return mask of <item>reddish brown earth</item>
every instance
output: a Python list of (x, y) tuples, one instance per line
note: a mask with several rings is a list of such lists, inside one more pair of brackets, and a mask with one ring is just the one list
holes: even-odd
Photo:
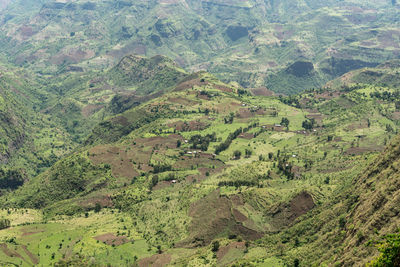
[(201, 121), (194, 120), (196, 121), (183, 122), (185, 121), (180, 121), (168, 124), (167, 126), (170, 127), (174, 128), (178, 131), (197, 131), (206, 129), (208, 126), (208, 124)]
[(81, 112), (83, 116), (87, 118), (88, 117), (104, 107), (104, 105), (94, 105), (90, 104), (90, 105), (85, 106), (82, 110)]
[(32, 263), (36, 265), (37, 264), (39, 263), (39, 260), (36, 255), (33, 255), (28, 249), (25, 245), (20, 246), (22, 247), (25, 252), (31, 260)]
[(292, 218), (294, 219), (306, 213), (315, 207), (315, 204), (312, 197), (309, 193), (305, 192), (301, 193), (291, 200), (290, 205), (290, 209), (293, 214)]
[(249, 140), (254, 138), (254, 134), (250, 133), (243, 133), (239, 135), (238, 138), (248, 139)]
[(131, 241), (125, 236), (115, 236), (115, 235), (111, 233), (107, 233), (93, 238), (108, 245), (113, 245), (117, 246), (122, 245)]
[(315, 207), (314, 201), (311, 195), (306, 192), (302, 192), (293, 198), (289, 203), (285, 203), (277, 204), (271, 211), (271, 215), (273, 219), (272, 224), (277, 230), (282, 229), (294, 223), (297, 218), (305, 214)]
[(254, 117), (255, 114), (252, 112), (247, 108), (240, 108), (238, 112), (238, 117), (241, 118), (249, 118)]
[[(232, 203), (229, 198), (220, 195), (220, 191), (216, 190), (207, 196), (193, 203), (190, 207), (189, 212), (189, 216), (193, 218), (188, 230), (190, 234), (189, 238), (176, 245), (179, 247), (195, 247), (208, 245), (214, 238), (222, 233), (234, 234), (241, 237), (246, 240), (255, 240), (261, 238), (263, 234), (244, 226), (238, 221), (237, 221), (232, 213)], [(242, 214), (240, 217), (241, 220), (250, 220)]]
[(105, 195), (101, 195), (89, 198), (90, 199), (86, 199), (80, 202), (79, 203), (80, 206), (85, 207), (93, 208), (96, 204), (97, 203), (98, 203), (102, 206), (100, 207), (113, 207), (113, 203), (110, 195), (106, 194)]
[(384, 150), (384, 147), (382, 146), (378, 146), (374, 147), (356, 147), (350, 148), (346, 151), (345, 152), (346, 155), (359, 155), (370, 152), (379, 152)]
[(21, 259), (26, 262), (26, 260), (17, 252), (13, 250), (10, 250), (7, 246), (7, 244), (3, 243), (4, 244), (0, 244), (0, 248), (3, 252), (5, 254), (9, 257), (16, 257)]
[(30, 232), (25, 232), (21, 235), (24, 236), (29, 236), (35, 234), (44, 232), (44, 230), (40, 230), (42, 231)]
[(255, 95), (258, 96), (275, 96), (275, 93), (274, 92), (270, 90), (265, 87), (260, 87), (258, 88), (254, 88), (249, 90)]
[(163, 267), (167, 265), (171, 262), (171, 255), (167, 254), (157, 254), (150, 257), (144, 258), (138, 261), (138, 263), (139, 267)]

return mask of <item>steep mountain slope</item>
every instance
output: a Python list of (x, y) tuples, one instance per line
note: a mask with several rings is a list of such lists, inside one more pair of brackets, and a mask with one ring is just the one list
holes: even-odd
[[(399, 117), (389, 115), (397, 112), (393, 99), (378, 99), (364, 92), (370, 87), (360, 87), (309, 91), (301, 95), (286, 97), (271, 97), (253, 96), (241, 88), (223, 83), (208, 73), (201, 72), (185, 76), (172, 87), (166, 78), (166, 92), (115, 115), (106, 118), (94, 128), (82, 147), (15, 191), (0, 198), (3, 206), (23, 209), (28, 214), (21, 220), (14, 219), (20, 211), (4, 213), (14, 227), (0, 232), (0, 238), (8, 250), (15, 249), (20, 256), (12, 257), (0, 251), (0, 260), (27, 266), (33, 262), (49, 265), (59, 262), (78, 262), (82, 265), (92, 263), (127, 265), (136, 263), (143, 267), (154, 261), (162, 264), (199, 266), (208, 264), (222, 266), (238, 263), (272, 266), (282, 266), (299, 261), (301, 265), (363, 262), (364, 248), (360, 248), (358, 254), (351, 250), (356, 234), (359, 211), (356, 204), (363, 205), (363, 187), (356, 182), (370, 162), (374, 160), (398, 129)], [(130, 68), (126, 67), (117, 81), (123, 81), (129, 77), (158, 77), (146, 67), (134, 65)], [(161, 70), (161, 77), (172, 77), (164, 72), (180, 76), (182, 72), (172, 69), (154, 68)], [(129, 57), (122, 61), (124, 66), (144, 59)], [(148, 66), (156, 58), (140, 65)], [(132, 70), (144, 70), (142, 76)], [(36, 222), (32, 225), (23, 225), (27, 222)], [(106, 82), (108, 76), (101, 74)]]
[[(266, 86), (276, 92), (293, 93), (318, 86), (353, 69), (375, 65), (399, 56), (397, 20), (398, 8), (389, 1), (301, 1), (297, 0), (283, 1), (264, 1), (260, 0), (234, 1), (217, 0), (197, 1), (182, 0), (176, 1), (153, 0), (144, 2), (126, 1), (84, 1), (64, 2), (48, 0), (38, 1), (13, 1), (0, 14), (0, 43), (3, 51), (13, 63), (47, 75), (64, 71), (77, 71), (99, 69), (115, 64), (124, 56), (132, 53), (149, 56), (160, 54), (167, 55), (184, 67), (193, 71), (208, 70), (226, 81), (238, 81), (244, 86)], [(312, 68), (304, 73), (301, 62), (307, 62)]]
[(33, 88), (37, 85), (20, 76), (17, 70), (9, 69), (2, 65), (0, 69), (0, 129), (1, 133), (0, 138), (2, 144), (0, 149), (1, 169), (17, 171), (26, 179), (43, 171), (43, 168), (50, 166), (57, 158), (61, 156), (69, 150), (70, 141), (64, 132), (57, 129), (48, 121), (48, 117), (36, 112), (40, 102), (45, 96)]

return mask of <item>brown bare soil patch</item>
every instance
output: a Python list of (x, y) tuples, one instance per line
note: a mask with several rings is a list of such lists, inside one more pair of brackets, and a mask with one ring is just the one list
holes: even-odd
[(311, 195), (306, 192), (302, 192), (297, 196), (290, 202), (290, 209), (294, 216), (294, 218), (296, 218), (306, 213), (313, 208), (314, 208), (315, 204)]
[(249, 140), (254, 138), (254, 134), (250, 133), (243, 133), (239, 135), (238, 138), (248, 139)]
[(110, 195), (106, 194), (107, 195), (101, 195), (89, 198), (90, 199), (86, 199), (80, 202), (79, 205), (83, 207), (89, 207), (93, 208), (98, 202), (102, 207), (113, 207), (113, 203)]
[(281, 203), (271, 210), (271, 214), (273, 219), (273, 225), (275, 225), (276, 230), (278, 230), (288, 226), (292, 224), (297, 218), (306, 213), (315, 207), (315, 204), (311, 195), (306, 192), (302, 192), (296, 196), (288, 203)]
[(187, 80), (189, 81), (184, 81), (177, 85), (175, 89), (177, 91), (181, 91), (189, 89), (191, 89), (195, 86), (201, 86), (210, 84), (206, 81), (202, 82), (201, 81), (198, 77), (197, 79)]
[(234, 91), (230, 88), (222, 85), (213, 85), (213, 87), (221, 91), (226, 92), (231, 92)]
[(112, 119), (111, 121), (116, 124), (119, 124), (124, 126), (128, 126), (129, 124), (129, 122), (127, 118), (123, 116), (117, 116), (113, 118)]
[(237, 221), (232, 213), (232, 203), (229, 198), (220, 195), (220, 191), (218, 189), (204, 198), (203, 198), (191, 204), (189, 211), (189, 216), (193, 217), (189, 229), (190, 237), (176, 245), (178, 246), (189, 247), (195, 247), (208, 245), (214, 238), (221, 235), (221, 233), (234, 234), (241, 237), (246, 240), (254, 240), (262, 237), (263, 234), (248, 228), (242, 225), (241, 222)]
[(95, 105), (91, 104), (86, 106), (82, 109), (82, 111), (81, 112), (83, 116), (87, 118), (88, 117), (95, 113), (104, 107), (104, 105)]
[(358, 122), (349, 125), (345, 128), (351, 131), (358, 129), (364, 129), (368, 127), (368, 122), (365, 120), (361, 121)]
[(393, 111), (392, 118), (395, 120), (400, 120), (400, 111), (395, 111), (394, 113)]
[(78, 63), (82, 61), (90, 58), (94, 56), (95, 54), (92, 50), (84, 51), (80, 49), (73, 49), (67, 51), (61, 52), (54, 56), (50, 59), (50, 62), (57, 65), (62, 64), (64, 61), (74, 63)]
[(168, 98), (167, 101), (174, 104), (180, 104), (186, 106), (193, 106), (197, 104), (196, 102), (189, 99), (188, 99), (181, 97), (177, 97), (173, 98)]
[(174, 122), (176, 123), (171, 123), (166, 126), (171, 127), (172, 127), (176, 129), (178, 131), (198, 131), (206, 129), (209, 125), (208, 124), (201, 121), (196, 121), (196, 120), (194, 121), (186, 122), (182, 121)]
[(236, 220), (236, 221), (240, 222), (244, 222), (248, 220), (248, 218), (246, 216), (236, 209), (232, 209), (234, 210), (232, 212)]
[(271, 125), (263, 125), (262, 128), (267, 130), (272, 131), (282, 132), (286, 130), (285, 127), (281, 126)]
[(41, 231), (29, 232), (25, 232), (20, 236), (29, 236), (35, 234), (44, 232), (44, 230), (39, 230)]
[(311, 113), (313, 114), (308, 114), (306, 117), (309, 119), (313, 119), (315, 120), (317, 124), (321, 125), (323, 120), (323, 115), (319, 113)]
[(254, 88), (249, 90), (255, 95), (258, 96), (275, 96), (275, 93), (274, 92), (270, 90), (265, 87), (260, 87), (258, 88)]
[(192, 166), (199, 167), (205, 166), (210, 167), (214, 166), (215, 168), (219, 168), (225, 166), (225, 165), (222, 161), (216, 160), (212, 158), (212, 155), (200, 153), (199, 155), (201, 155), (199, 157), (189, 156), (184, 156), (173, 165), (174, 170), (175, 169), (188, 169), (192, 167)]
[(138, 263), (139, 267), (163, 267), (167, 265), (171, 262), (171, 255), (167, 254), (157, 254), (150, 257), (144, 258), (138, 261)]
[(34, 255), (28, 250), (27, 246), (23, 245), (21, 246), (30, 259), (32, 263), (36, 265), (37, 264), (39, 263), (39, 260), (36, 255)]
[(19, 253), (13, 250), (10, 250), (7, 246), (7, 244), (3, 243), (4, 244), (0, 244), (0, 248), (3, 252), (5, 254), (9, 257), (16, 257), (22, 259), (24, 261), (26, 261)]
[(111, 233), (106, 233), (108, 234), (105, 234), (94, 237), (94, 239), (98, 240), (108, 245), (113, 245), (117, 246), (122, 245), (131, 241), (125, 236), (115, 236), (115, 235)]
[(382, 146), (377, 146), (375, 147), (357, 147), (349, 148), (346, 152), (345, 150), (344, 154), (349, 155), (359, 155), (370, 152), (378, 152), (383, 151), (384, 147)]
[(30, 26), (22, 26), (19, 30), (23, 39), (26, 39), (32, 36), (36, 33), (32, 27)]
[(124, 150), (117, 147), (103, 146), (98, 146), (93, 148), (89, 152), (90, 156), (90, 160), (96, 165), (101, 164), (110, 164), (112, 169), (112, 174), (116, 177), (122, 177), (131, 178), (136, 176), (140, 174), (135, 170), (133, 163), (129, 160), (133, 157), (130, 157), (131, 151)]
[(249, 118), (254, 117), (254, 113), (253, 112), (252, 113), (250, 109), (246, 108), (240, 108), (237, 115), (240, 118)]
[(173, 184), (173, 182), (171, 181), (161, 181), (156, 184), (158, 185), (156, 185), (151, 189), (154, 191), (163, 189)]

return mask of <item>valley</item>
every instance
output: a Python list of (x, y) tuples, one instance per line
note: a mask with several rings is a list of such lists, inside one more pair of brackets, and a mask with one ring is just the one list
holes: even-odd
[(398, 200), (400, 104), (399, 7), (396, 1), (330, 1), (207, 0), (91, 1), (25, 0), (0, 1), (0, 266), (202, 266), (395, 266), (399, 263)]

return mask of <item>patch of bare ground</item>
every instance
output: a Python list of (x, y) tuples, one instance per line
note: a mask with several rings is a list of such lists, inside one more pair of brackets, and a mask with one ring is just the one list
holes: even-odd
[(181, 82), (181, 83), (176, 86), (175, 91), (183, 91), (189, 89), (191, 89), (196, 86), (202, 86), (210, 84), (206, 81), (203, 81), (199, 78), (198, 78), (190, 80)]
[(226, 87), (228, 86), (218, 85), (213, 85), (213, 87), (221, 91), (226, 92), (233, 92), (232, 88)]
[(29, 236), (35, 234), (44, 232), (44, 230), (39, 230), (41, 231), (27, 232), (22, 232), (24, 233), (20, 236)]
[(206, 129), (206, 128), (210, 125), (206, 123), (201, 121), (193, 120), (195, 121), (183, 122), (185, 121), (180, 121), (168, 124), (167, 126), (170, 127), (174, 128), (178, 131), (198, 131)]
[(138, 261), (138, 263), (139, 267), (162, 267), (166, 266), (170, 263), (172, 258), (170, 254), (157, 254), (150, 257), (144, 258)]
[(82, 109), (81, 113), (83, 116), (87, 118), (88, 117), (95, 113), (104, 107), (104, 105), (93, 105), (91, 104), (86, 106)]
[(107, 234), (100, 235), (93, 238), (108, 245), (114, 245), (116, 246), (123, 245), (123, 244), (131, 242), (126, 236), (115, 236), (115, 235), (111, 233), (107, 233)]
[(302, 192), (296, 196), (288, 203), (282, 203), (277, 205), (271, 209), (270, 214), (272, 215), (273, 221), (272, 223), (277, 230), (278, 230), (291, 225), (300, 216), (305, 214), (315, 207), (314, 201), (311, 195), (307, 192)]
[(17, 252), (8, 248), (7, 245), (8, 244), (2, 243), (4, 244), (0, 244), (0, 248), (3, 252), (5, 254), (9, 257), (13, 257), (14, 258), (16, 257), (21, 259), (26, 262), (26, 260)]
[(28, 256), (33, 264), (37, 265), (39, 262), (39, 260), (37, 256), (31, 253), (28, 249), (26, 245), (23, 245), (21, 246), (24, 251)]
[(274, 92), (270, 90), (265, 87), (260, 87), (258, 88), (254, 88), (249, 90), (255, 95), (258, 96), (275, 96), (275, 93)]
[(382, 146), (376, 146), (374, 147), (354, 147), (347, 149), (344, 153), (344, 154), (349, 155), (360, 155), (365, 153), (374, 152), (379, 152), (384, 150), (384, 147)]
[(248, 139), (249, 140), (254, 138), (254, 134), (250, 133), (243, 133), (239, 135), (238, 138)]
[(113, 207), (113, 203), (110, 195), (106, 194), (102, 195), (100, 195), (89, 198), (79, 202), (79, 205), (83, 207), (93, 208), (96, 204), (97, 203), (98, 203), (103, 207)]
[[(221, 233), (240, 236), (245, 240), (255, 240), (261, 238), (264, 234), (243, 226), (241, 222), (236, 220), (234, 215), (232, 212), (232, 203), (228, 197), (221, 196), (219, 190), (217, 190), (207, 196), (195, 202), (190, 206), (189, 215), (192, 219), (191, 225), (188, 227), (190, 237), (182, 241), (177, 244), (178, 247), (196, 247), (208, 245), (213, 239), (221, 235)], [(241, 221), (250, 220), (246, 216), (244, 215), (240, 217)]]
[(136, 176), (140, 174), (135, 170), (133, 163), (130, 161), (131, 157), (130, 158), (127, 150), (121, 149), (117, 147), (105, 146), (98, 146), (93, 148), (89, 152), (90, 156), (89, 157), (92, 162), (97, 165), (100, 164), (110, 164), (111, 166), (113, 176), (119, 178), (123, 177), (127, 178), (131, 178)]

